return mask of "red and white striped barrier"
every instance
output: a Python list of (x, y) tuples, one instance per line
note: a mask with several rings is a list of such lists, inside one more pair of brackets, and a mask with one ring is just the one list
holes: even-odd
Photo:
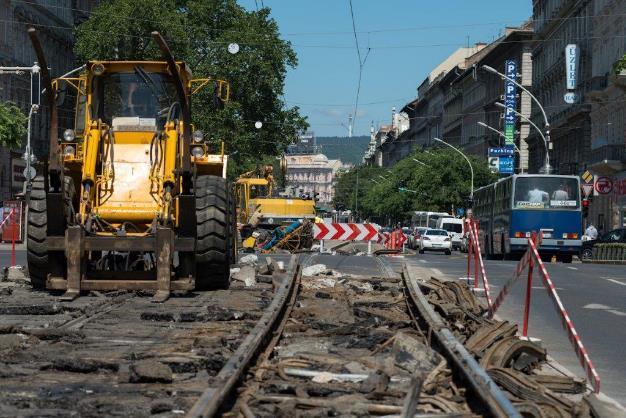
[(0, 224), (0, 230), (8, 221), (8, 220), (12, 218), (13, 214), (15, 211), (15, 209), (12, 209), (4, 218)]
[(542, 261), (537, 249), (537, 244), (541, 242), (541, 237), (537, 238), (537, 234), (533, 233), (532, 237), (528, 239), (528, 248), (524, 255), (517, 265), (515, 274), (505, 285), (497, 297), (494, 305), (489, 314), (489, 318), (493, 316), (498, 308), (502, 303), (510, 288), (513, 284), (522, 274), (525, 268), (528, 267), (528, 274), (525, 305), (523, 329), (523, 336), (527, 337), (531, 296), (533, 270), (536, 265), (541, 274), (542, 280), (559, 316), (581, 365), (590, 380), (595, 392), (599, 394), (600, 388), (600, 378), (592, 363), (590, 358), (570, 318)]
[(313, 233), (314, 239), (319, 240), (355, 241), (378, 241), (378, 230), (374, 225), (370, 224), (342, 223), (315, 223), (313, 229)]
[(403, 244), (407, 242), (408, 238), (400, 229), (395, 231), (379, 233), (379, 236), (377, 242), (381, 244), (385, 245), (385, 247), (394, 249), (398, 248), (402, 248)]
[(481, 249), (478, 240), (478, 231), (477, 223), (470, 219), (465, 223), (469, 233), (468, 263), (467, 266), (467, 277), (470, 278), (471, 264), (472, 258), (474, 262), (474, 288), (479, 290), (479, 274), (482, 279), (483, 284), (489, 311), (492, 311), (492, 302), (488, 280), (482, 257)]

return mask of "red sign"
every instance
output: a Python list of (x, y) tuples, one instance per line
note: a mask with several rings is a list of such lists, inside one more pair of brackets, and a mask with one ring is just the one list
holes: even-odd
[(608, 177), (598, 177), (595, 183), (595, 188), (596, 192), (602, 195), (610, 194), (612, 192), (613, 188), (613, 184), (612, 180)]

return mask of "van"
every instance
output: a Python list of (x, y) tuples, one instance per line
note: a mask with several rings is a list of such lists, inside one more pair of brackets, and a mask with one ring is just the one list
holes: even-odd
[(451, 217), (440, 217), (437, 222), (437, 228), (447, 231), (451, 239), (452, 243), (452, 249), (460, 249), (464, 232), (464, 223), (462, 219), (455, 218)]

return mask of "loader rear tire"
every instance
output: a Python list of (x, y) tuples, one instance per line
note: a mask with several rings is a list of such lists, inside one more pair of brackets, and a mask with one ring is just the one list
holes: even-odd
[[(28, 212), (27, 227), (27, 262), (29, 275), (33, 289), (44, 289), (48, 274), (64, 277), (66, 269), (66, 259), (63, 251), (48, 251), (47, 240), (47, 209), (46, 192), (44, 188), (44, 180), (42, 176), (38, 176), (33, 180)], [(71, 216), (71, 207), (75, 192), (72, 178), (66, 175), (64, 191), (65, 196), (64, 200), (67, 216)]]
[(231, 189), (226, 179), (216, 176), (202, 175), (197, 177), (194, 186), (196, 209), (197, 236), (195, 257), (196, 261), (196, 276), (195, 286), (197, 290), (204, 290), (227, 289), (230, 283), (230, 264), (234, 262), (235, 234), (236, 230), (235, 215), (233, 211), (233, 198)]

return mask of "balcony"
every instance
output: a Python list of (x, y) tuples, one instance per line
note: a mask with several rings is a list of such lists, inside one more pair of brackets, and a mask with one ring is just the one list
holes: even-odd
[(604, 145), (596, 149), (591, 150), (588, 161), (592, 170), (601, 174), (610, 175), (623, 170), (626, 168), (626, 157), (625, 146), (622, 144), (611, 144), (609, 145)]

